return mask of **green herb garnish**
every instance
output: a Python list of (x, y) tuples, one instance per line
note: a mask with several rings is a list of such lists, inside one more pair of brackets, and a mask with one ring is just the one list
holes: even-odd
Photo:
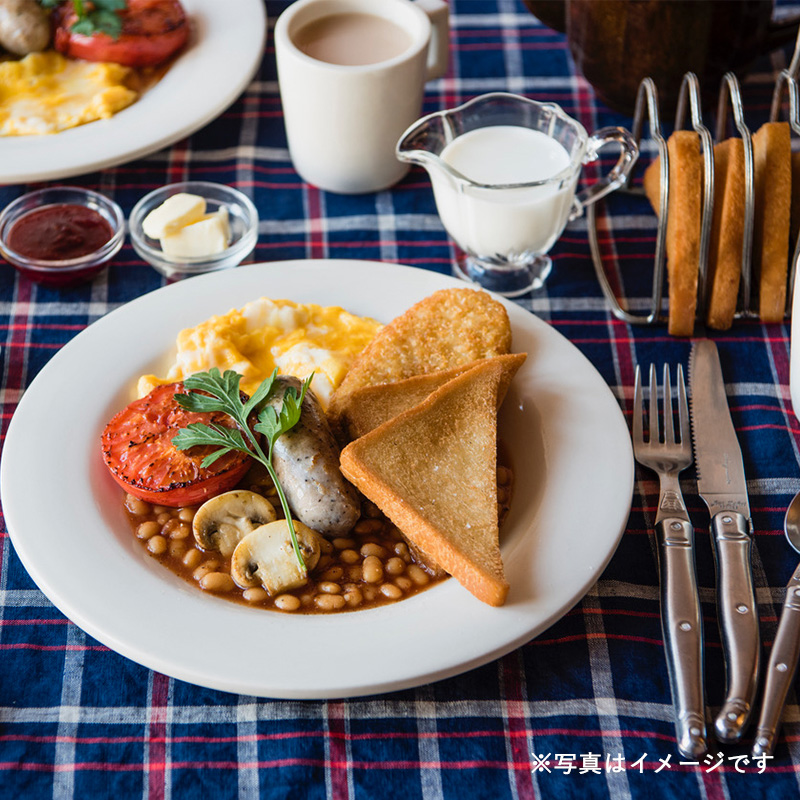
[[(314, 373), (304, 381), (299, 397), (294, 386), (287, 387), (279, 413), (267, 403), (277, 375), (277, 369), (261, 383), (252, 396), (244, 403), (241, 398), (239, 386), (242, 376), (234, 371), (226, 370), (222, 376), (216, 367), (207, 372), (197, 373), (182, 381), (189, 394), (176, 394), (175, 399), (182, 408), (196, 412), (224, 412), (239, 425), (235, 429), (201, 423), (193, 423), (182, 429), (172, 441), (177, 448), (183, 450), (196, 446), (210, 446), (219, 448), (202, 460), (201, 467), (208, 467), (222, 456), (232, 451), (244, 452), (265, 466), (276, 488), (289, 529), (294, 551), (302, 570), (308, 572), (298, 543), (291, 514), (285, 494), (272, 465), (273, 448), (278, 438), (296, 425), (301, 415), (301, 407)], [(266, 454), (247, 422), (254, 412), (258, 418), (252, 429), (265, 436), (268, 445)]]
[[(127, 0), (92, 0), (88, 2), (81, 0), (72, 0), (72, 5), (77, 18), (70, 28), (71, 32), (87, 35), (98, 33), (104, 33), (116, 39), (121, 35), (122, 21), (118, 12), (125, 9), (127, 5)], [(40, 0), (41, 5), (45, 8), (53, 8), (61, 4), (64, 0)]]

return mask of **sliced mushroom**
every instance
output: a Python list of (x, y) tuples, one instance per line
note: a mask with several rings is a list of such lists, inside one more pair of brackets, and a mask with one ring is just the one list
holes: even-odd
[[(261, 526), (245, 536), (236, 547), (231, 558), (231, 576), (240, 587), (249, 588), (261, 585), (271, 595), (302, 586), (307, 582), (307, 575), (301, 569), (292, 544), (288, 523), (284, 519)], [(320, 556), (319, 534), (297, 521), (293, 521), (295, 532), (308, 572), (316, 566)]]
[(206, 550), (217, 550), (225, 557), (231, 555), (239, 542), (247, 535), (258, 527), (276, 520), (277, 514), (271, 503), (262, 496), (253, 492), (244, 490), (234, 490), (219, 495), (208, 500), (198, 509), (193, 521), (193, 531), (197, 543)]

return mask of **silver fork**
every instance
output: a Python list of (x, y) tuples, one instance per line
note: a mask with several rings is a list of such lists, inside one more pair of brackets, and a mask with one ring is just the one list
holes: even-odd
[(683, 756), (696, 759), (707, 751), (707, 741), (703, 687), (703, 632), (694, 555), (694, 533), (680, 489), (679, 474), (692, 463), (689, 416), (682, 366), (676, 367), (680, 440), (676, 440), (673, 421), (672, 394), (669, 365), (664, 366), (663, 389), (663, 441), (659, 434), (658, 393), (655, 365), (650, 364), (649, 437), (645, 442), (643, 419), (643, 401), (640, 371), (636, 368), (632, 434), (635, 458), (639, 463), (657, 473), (660, 480), (660, 492), (655, 527), (658, 544), (661, 598), (661, 620), (675, 716), (675, 726), (678, 749)]

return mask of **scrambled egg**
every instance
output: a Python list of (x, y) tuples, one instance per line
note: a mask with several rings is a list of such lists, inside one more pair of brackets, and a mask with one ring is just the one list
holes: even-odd
[(93, 63), (68, 59), (53, 50), (39, 53), (33, 53), (18, 61), (11, 60), (0, 63), (0, 135), (51, 134), (96, 120), (109, 117), (136, 101), (139, 94), (126, 85), (132, 69), (117, 64), (109, 63)]
[(149, 375), (141, 376), (137, 387), (140, 398), (158, 385), (181, 380), (194, 373), (216, 367), (222, 371), (232, 369), (244, 375), (240, 387), (250, 395), (277, 367), (280, 374), (293, 375), (302, 379), (315, 372), (311, 386), (323, 407), (327, 409), (333, 389), (337, 388), (355, 358), (372, 339), (382, 325), (371, 318), (356, 316), (338, 307), (324, 307), (313, 304), (298, 304), (291, 301), (261, 298), (223, 315), (213, 317), (195, 327), (183, 330), (178, 334), (176, 359), (164, 379)]

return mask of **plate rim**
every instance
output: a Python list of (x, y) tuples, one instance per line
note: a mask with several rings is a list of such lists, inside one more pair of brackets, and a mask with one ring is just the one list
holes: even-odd
[[(581, 352), (559, 332), (515, 303), (496, 297), (509, 309), (512, 320), (527, 319), (533, 327), (552, 335), (581, 359), (595, 382), (601, 383), (616, 414), (617, 424), (623, 426), (626, 446), (621, 481), (628, 488), (621, 493), (628, 498), (626, 508), (615, 509), (616, 524), (602, 558), (587, 573), (577, 590), (557, 608), (531, 626), (514, 617), (514, 609), (492, 609), (513, 618), (515, 633), (501, 643), (458, 663), (435, 658), (426, 668), (417, 668), (406, 674), (349, 683), (345, 680), (330, 686), (256, 686), (223, 676), (211, 681), (207, 675), (191, 668), (176, 669), (159, 659), (142, 658), (141, 651), (114, 632), (98, 628), (91, 616), (50, 586), (52, 576), (44, 575), (31, 557), (23, 536), (13, 529), (20, 517), (14, 502), (7, 503), (12, 467), (5, 456), (0, 462), (0, 486), (9, 537), (21, 562), (34, 581), (57, 608), (86, 632), (113, 650), (150, 669), (209, 688), (266, 697), (294, 699), (317, 699), (361, 696), (409, 688), (456, 675), (497, 659), (535, 637), (567, 613), (585, 594), (601, 574), (614, 554), (625, 529), (633, 493), (634, 467), (632, 449), (623, 414), (613, 394), (597, 370)], [(112, 311), (90, 325), (62, 347), (41, 370), (24, 393), (7, 429), (5, 455), (10, 454), (13, 462), (18, 438), (18, 411), (37, 399), (40, 384), (46, 385), (54, 366), (73, 358), (72, 353), (84, 347), (83, 342), (101, 334), (105, 327), (138, 313), (138, 309), (154, 303), (153, 297), (162, 299), (183, 294), (191, 287), (208, 286), (209, 290), (229, 275), (239, 275), (243, 284), (263, 270), (312, 270), (330, 276), (338, 269), (379, 271), (383, 277), (391, 273), (408, 281), (442, 288), (467, 286), (465, 282), (432, 271), (392, 264), (347, 259), (325, 260), (302, 259), (293, 261), (254, 264), (229, 272), (197, 277), (166, 286), (139, 297)], [(365, 622), (372, 609), (338, 616), (345, 630), (357, 626), (358, 617)], [(440, 588), (436, 588), (398, 604), (386, 617), (392, 623), (397, 608), (410, 608), (409, 603), (427, 605), (425, 598)], [(313, 631), (321, 617), (290, 617), (290, 619)], [(486, 610), (472, 606), (472, 610), (480, 617)], [(243, 609), (246, 613), (265, 614), (259, 610)], [(242, 608), (226, 601), (218, 601), (226, 606)], [(460, 600), (468, 604), (472, 598), (467, 595)], [(277, 628), (286, 629), (283, 621)], [(186, 587), (195, 595), (194, 587)]]
[[(233, 16), (237, 24), (232, 31), (230, 19), (223, 30), (219, 25), (222, 4), (209, 0), (182, 0), (188, 13), (200, 15), (204, 31), (175, 62), (159, 82), (133, 104), (106, 120), (99, 120), (54, 134), (42, 136), (0, 137), (0, 164), (7, 165), (7, 170), (0, 169), (0, 184), (21, 184), (75, 177), (121, 165), (157, 152), (194, 133), (222, 114), (240, 97), (259, 69), (266, 46), (268, 22), (265, 4), (259, 0), (238, 0), (248, 3), (248, 8)], [(152, 117), (169, 120), (171, 116), (163, 114), (167, 99), (158, 93), (161, 88), (170, 88), (174, 81), (190, 77), (197, 66), (202, 70), (199, 82), (214, 75), (217, 82), (220, 76), (213, 71), (220, 60), (213, 57), (214, 45), (237, 32), (246, 34), (242, 39), (243, 45), (235, 50), (244, 69), (223, 86), (218, 83), (214, 92), (198, 94), (207, 104), (197, 107), (189, 116), (172, 117), (172, 125), (166, 126), (155, 138), (149, 139), (153, 127), (146, 121)], [(116, 137), (125, 142), (124, 146), (107, 149), (106, 142), (112, 142)], [(149, 114), (154, 92), (156, 105)], [(103, 152), (101, 156), (96, 155), (98, 144)], [(26, 145), (30, 145), (30, 155), (26, 155)], [(73, 157), (65, 161), (65, 152)]]

